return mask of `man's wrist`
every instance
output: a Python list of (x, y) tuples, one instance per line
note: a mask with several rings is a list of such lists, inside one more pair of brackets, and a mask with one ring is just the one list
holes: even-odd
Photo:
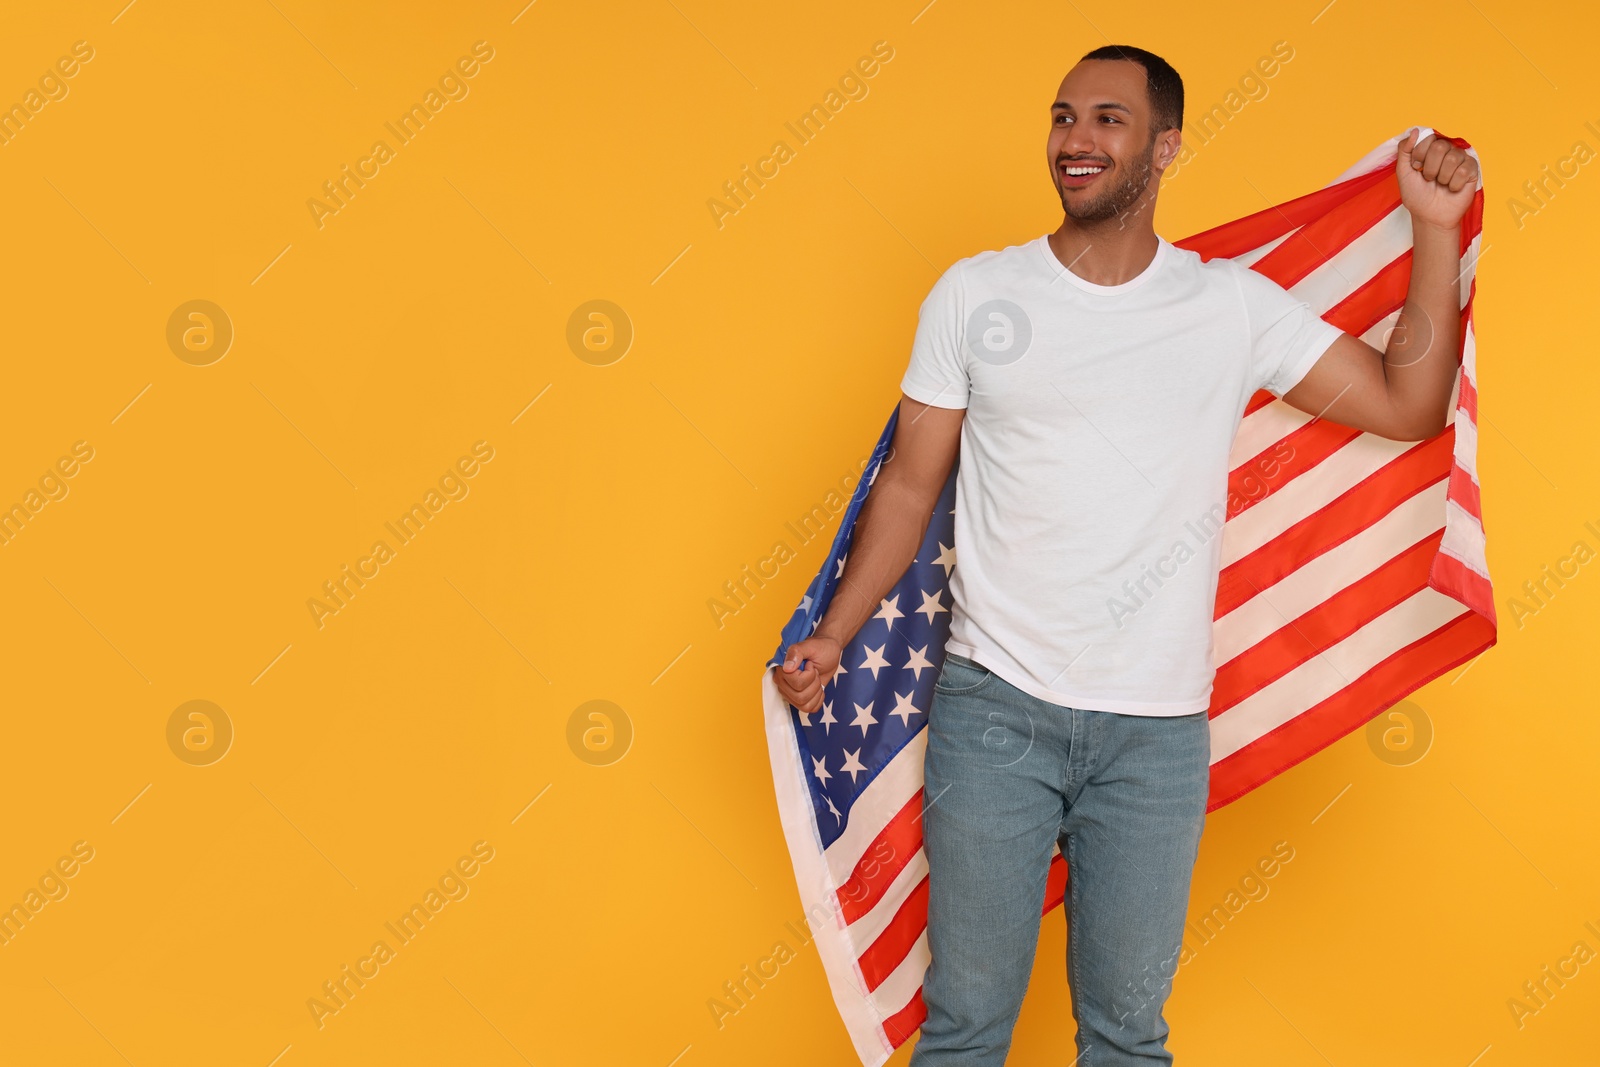
[(826, 615), (811, 636), (831, 640), (842, 647), (845, 638), (839, 634), (836, 620)]
[(1412, 223), (1414, 240), (1440, 239), (1455, 239), (1458, 243), (1462, 227), (1462, 220), (1448, 225), (1442, 225), (1428, 222), (1413, 216)]

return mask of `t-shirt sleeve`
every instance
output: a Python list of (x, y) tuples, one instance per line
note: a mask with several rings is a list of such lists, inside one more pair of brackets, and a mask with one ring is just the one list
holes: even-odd
[(1236, 275), (1249, 324), (1252, 378), (1257, 388), (1263, 388), (1280, 398), (1296, 386), (1343, 331), (1319, 317), (1306, 302), (1298, 299), (1277, 283), (1254, 270), (1236, 266)]
[(965, 298), (959, 262), (950, 267), (935, 283), (921, 305), (909, 363), (901, 383), (901, 389), (907, 396), (931, 406), (959, 409), (968, 407), (969, 381), (963, 343), (963, 319)]

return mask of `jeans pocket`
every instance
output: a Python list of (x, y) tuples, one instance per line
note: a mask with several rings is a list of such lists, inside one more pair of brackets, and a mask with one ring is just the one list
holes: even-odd
[(992, 679), (992, 672), (987, 668), (966, 657), (951, 653), (947, 653), (940, 673), (934, 684), (935, 691), (951, 695), (975, 693)]

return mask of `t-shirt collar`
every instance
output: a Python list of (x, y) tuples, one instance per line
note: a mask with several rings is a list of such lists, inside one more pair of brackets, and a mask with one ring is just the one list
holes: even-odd
[(1037, 239), (1038, 248), (1052, 271), (1082, 291), (1098, 295), (1117, 295), (1139, 287), (1156, 274), (1169, 256), (1171, 247), (1168, 241), (1158, 235), (1158, 247), (1151, 261), (1141, 273), (1123, 283), (1115, 285), (1100, 285), (1084, 279), (1065, 267), (1056, 256), (1049, 243), (1048, 234)]

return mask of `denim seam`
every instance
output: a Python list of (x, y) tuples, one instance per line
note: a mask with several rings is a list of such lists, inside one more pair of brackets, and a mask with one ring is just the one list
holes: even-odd
[(1078, 749), (1078, 728), (1080, 717), (1078, 709), (1070, 709), (1068, 713), (1070, 720), (1070, 726), (1067, 751), (1064, 763), (1064, 771), (1062, 785), (1062, 795), (1067, 807), (1071, 807), (1071, 788), (1073, 780), (1073, 761)]
[[(1073, 858), (1075, 836), (1069, 832), (1067, 836), (1068, 890), (1070, 907), (1068, 951), (1074, 997), (1081, 996), (1081, 991), (1085, 989), (1081, 982), (1080, 972), (1079, 931), (1079, 913), (1077, 888), (1078, 882), (1077, 868)], [(1086, 1040), (1077, 1063), (1083, 1067), (1089, 1067), (1089, 1049)], [(1082, 1036), (1081, 1018), (1076, 1035)]]
[(992, 671), (980, 666), (972, 669), (984, 671), (984, 677), (972, 686), (954, 689), (940, 685), (937, 678), (933, 687), (935, 692), (958, 696), (974, 693), (982, 689), (993, 679), (994, 675)]

